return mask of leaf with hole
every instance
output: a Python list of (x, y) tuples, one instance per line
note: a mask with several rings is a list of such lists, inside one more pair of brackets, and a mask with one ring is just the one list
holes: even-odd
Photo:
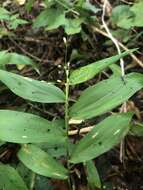
[(28, 190), (23, 180), (16, 170), (12, 167), (8, 165), (0, 164), (0, 189), (3, 190)]
[(131, 113), (124, 113), (120, 114), (116, 114), (109, 117), (108, 117), (98, 124), (84, 137), (79, 142), (75, 147), (71, 156), (70, 162), (73, 163), (78, 163), (87, 161), (97, 157), (106, 152), (119, 143), (129, 131), (129, 125), (133, 114)]
[(121, 104), (126, 101), (134, 94), (143, 87), (143, 75), (138, 73), (133, 73), (126, 75), (124, 79), (120, 77), (112, 77), (106, 80), (104, 80), (95, 85), (92, 86), (88, 88), (84, 91), (83, 92), (77, 101), (70, 109), (70, 117), (73, 119), (79, 120), (83, 120), (91, 118), (107, 112)]
[(37, 102), (46, 103), (61, 103), (65, 101), (65, 96), (63, 92), (57, 87), (50, 83), (48, 83), (44, 81), (40, 81), (36, 80), (26, 77), (21, 76), (17, 74), (11, 73), (6, 71), (0, 70), (0, 81), (4, 83), (12, 92), (21, 97), (25, 99)]
[(0, 110), (0, 139), (4, 141), (18, 143), (40, 143), (45, 142), (49, 143), (49, 145), (59, 144), (63, 144), (66, 140), (66, 136), (64, 131), (60, 125), (57, 127), (54, 123), (47, 120), (41, 117), (32, 114), (21, 112), (6, 110)]
[(50, 177), (58, 179), (67, 179), (68, 175), (67, 169), (65, 168), (59, 163), (50, 156), (50, 155), (39, 148), (33, 145), (24, 145), (20, 150), (18, 153), (18, 157), (23, 164), (30, 169), (36, 173), (47, 177)]
[[(70, 79), (70, 84), (72, 85), (79, 84), (88, 80), (92, 78), (100, 72), (112, 64), (118, 61), (120, 58), (125, 56), (129, 54), (129, 52), (125, 52), (120, 55), (116, 55), (108, 58), (103, 59), (87, 65), (82, 67), (78, 69), (73, 71), (70, 76), (69, 81)], [(134, 51), (133, 49), (132, 51)]]

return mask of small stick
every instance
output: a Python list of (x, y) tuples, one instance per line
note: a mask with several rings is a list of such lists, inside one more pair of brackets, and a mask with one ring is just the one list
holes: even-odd
[(88, 133), (88, 132), (92, 130), (90, 129), (94, 129), (92, 128), (96, 126), (90, 126), (88, 127), (87, 127), (80, 129), (80, 133), (79, 130), (78, 129), (76, 130), (70, 130), (68, 133), (69, 136), (77, 135), (78, 133), (78, 131), (80, 135), (81, 134)]
[[(132, 52), (129, 52), (130, 55), (133, 59), (139, 66), (143, 68), (143, 62), (138, 59)], [(109, 38), (108, 34), (102, 30), (94, 26), (92, 28), (94, 31), (99, 33), (108, 38)], [(129, 49), (124, 45), (116, 39), (117, 40), (120, 47), (124, 49), (122, 50), (129, 51)]]

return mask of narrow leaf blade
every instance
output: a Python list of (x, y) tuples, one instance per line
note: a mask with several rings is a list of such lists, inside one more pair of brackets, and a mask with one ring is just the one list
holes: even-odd
[(65, 142), (66, 141), (66, 137), (65, 133), (62, 129), (62, 127), (56, 125), (56, 124), (36, 115), (27, 113), (20, 112), (7, 110), (0, 110), (0, 139), (4, 141), (18, 143), (37, 143), (48, 142), (50, 146), (58, 143), (60, 144)]
[(97, 157), (109, 150), (114, 146), (119, 143), (124, 136), (128, 133), (129, 129), (129, 124), (133, 114), (131, 113), (121, 113), (123, 114), (119, 114), (113, 115), (107, 118), (101, 122), (96, 126), (76, 145), (74, 150), (71, 156), (71, 158), (70, 162), (74, 163), (78, 163), (87, 161)]
[(88, 80), (92, 78), (100, 72), (112, 64), (118, 61), (120, 58), (125, 56), (129, 54), (129, 52), (125, 52), (120, 55), (116, 55), (105, 59), (100, 60), (82, 67), (78, 69), (73, 71), (70, 76), (70, 84), (72, 85), (79, 84)]
[(85, 164), (86, 171), (87, 175), (87, 179), (90, 189), (93, 190), (97, 188), (101, 189), (99, 188), (101, 188), (101, 183), (99, 175), (94, 163), (91, 159), (89, 162), (88, 160)]
[(110, 79), (104, 80), (95, 85), (92, 86), (86, 89), (79, 98), (77, 102), (70, 108), (70, 117), (73, 119), (82, 120), (91, 118), (107, 112), (108, 111), (116, 107), (122, 103), (126, 101), (134, 94), (143, 87), (143, 75), (138, 73), (133, 73), (126, 75), (126, 76), (123, 81), (121, 77), (111, 77)]
[(50, 156), (50, 155), (39, 148), (33, 145), (26, 145), (21, 148), (21, 149), (18, 153), (18, 157), (23, 163), (23, 164), (36, 173), (44, 176), (49, 177), (60, 179), (67, 179), (67, 173), (68, 173), (66, 168), (65, 168), (59, 163)]
[(27, 56), (16, 53), (10, 53), (4, 50), (5, 51), (0, 51), (0, 65), (14, 64), (17, 65), (28, 65), (35, 66), (35, 64), (32, 59), (31, 59), (28, 57)]
[(49, 83), (42, 81), (35, 80), (30, 78), (21, 76), (16, 74), (1, 70), (0, 71), (0, 81), (4, 83), (12, 92), (21, 97), (25, 99), (37, 102), (46, 103), (60, 103), (64, 102), (65, 98), (65, 96), (63, 92), (57, 87), (50, 83)]

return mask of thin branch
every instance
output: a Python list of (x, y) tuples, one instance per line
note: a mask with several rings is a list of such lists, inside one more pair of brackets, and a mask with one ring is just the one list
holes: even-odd
[(69, 136), (72, 136), (78, 134), (78, 131), (80, 135), (81, 134), (88, 133), (90, 131), (92, 130), (90, 129), (94, 129), (92, 128), (96, 126), (90, 126), (88, 127), (83, 128), (79, 131), (81, 132), (79, 132), (78, 128), (77, 130), (70, 130), (68, 133)]
[[(129, 52), (129, 53), (132, 58), (139, 66), (143, 68), (143, 62), (138, 59), (132, 52)], [(108, 38), (109, 38), (108, 34), (104, 31), (94, 26), (92, 28), (94, 31), (99, 33)], [(124, 49), (122, 50), (129, 51), (129, 49), (124, 45), (116, 39), (117, 40), (120, 47)]]
[[(103, 8), (102, 19), (103, 26), (105, 29), (108, 35), (108, 36), (114, 44), (115, 45), (119, 55), (121, 55), (121, 51), (117, 40), (115, 39), (117, 38), (114, 38), (107, 25), (105, 21), (105, 16), (106, 8), (108, 1), (106, 0), (104, 0)], [(124, 65), (124, 61), (123, 58), (120, 58), (120, 64), (122, 77), (124, 77), (125, 73)]]

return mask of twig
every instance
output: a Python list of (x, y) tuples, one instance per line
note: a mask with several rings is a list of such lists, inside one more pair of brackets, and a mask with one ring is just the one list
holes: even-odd
[(69, 136), (71, 136), (75, 135), (79, 132), (80, 135), (81, 134), (88, 133), (88, 132), (92, 130), (90, 129), (94, 129), (92, 128), (96, 126), (90, 126), (88, 127), (87, 127), (80, 129), (80, 133), (79, 130), (78, 129), (76, 130), (70, 130), (68, 133)]
[[(130, 55), (133, 59), (139, 66), (143, 68), (143, 64), (142, 61), (141, 61), (131, 52), (129, 52)], [(109, 38), (108, 34), (104, 31), (94, 26), (92, 28), (94, 31), (99, 33), (108, 38)], [(129, 49), (124, 45), (116, 39), (117, 40), (120, 47), (124, 49), (122, 50), (129, 51)]]
[[(116, 41), (116, 37), (115, 39), (114, 37), (110, 31), (105, 21), (105, 17), (106, 7), (108, 3), (108, 1), (106, 0), (104, 0), (103, 8), (102, 19), (103, 26), (105, 29), (108, 35), (108, 36), (114, 44), (115, 45), (119, 55), (121, 55), (121, 51), (117, 40)], [(123, 58), (120, 58), (120, 64), (122, 77), (124, 77), (125, 73), (124, 65), (124, 61)]]
[[(10, 37), (9, 36), (10, 41), (18, 48), (26, 55), (32, 58), (36, 61), (41, 62), (41, 59), (32, 54), (28, 52), (23, 48), (14, 40)], [(46, 62), (50, 62), (52, 61), (46, 60)]]

